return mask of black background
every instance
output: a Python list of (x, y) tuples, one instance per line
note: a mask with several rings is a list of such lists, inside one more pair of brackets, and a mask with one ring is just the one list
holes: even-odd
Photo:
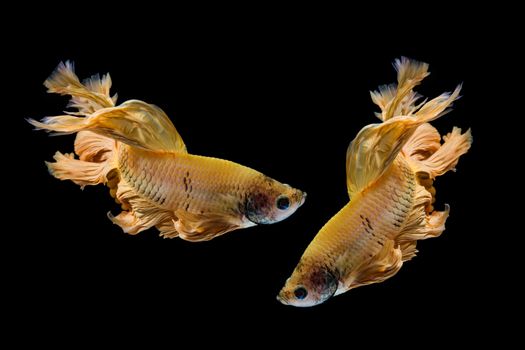
[[(492, 129), (485, 121), (495, 108), (485, 103), (488, 99), (486, 70), (493, 62), (497, 40), (487, 41), (487, 31), (459, 26), (463, 18), (453, 17), (441, 22), (442, 29), (433, 31), (425, 24), (409, 33), (398, 24), (373, 35), (381, 21), (351, 26), (346, 21), (276, 24), (269, 20), (250, 26), (250, 18), (237, 25), (226, 21), (206, 26), (200, 21), (181, 26), (166, 18), (161, 21), (133, 21), (133, 25), (98, 16), (79, 26), (49, 18), (53, 24), (10, 39), (8, 72), (13, 110), (8, 117), (16, 127), (16, 141), (9, 144), (8, 161), (18, 173), (6, 181), (14, 207), (5, 216), (16, 225), (6, 230), (4, 248), (14, 325), (54, 326), (55, 331), (82, 332), (87, 329), (78, 325), (89, 320), (94, 333), (119, 327), (142, 334), (148, 327), (167, 334), (224, 329), (223, 338), (235, 337), (241, 328), (268, 335), (295, 336), (323, 326), (357, 335), (379, 328), (379, 336), (392, 337), (414, 328), (421, 334), (464, 335), (463, 323), (480, 323), (490, 305), (478, 301), (487, 284), (476, 262), (486, 257), (481, 248), (482, 227), (490, 226), (479, 213), (484, 198), (479, 186)], [(47, 174), (43, 161), (51, 159), (54, 151), (72, 152), (73, 136), (49, 138), (44, 132), (34, 132), (24, 119), (60, 114), (68, 98), (47, 94), (42, 84), (60, 60), (75, 60), (78, 77), (110, 72), (120, 102), (134, 98), (158, 105), (171, 117), (191, 153), (228, 159), (253, 168), (309, 193), (307, 201), (291, 218), (276, 224), (235, 231), (206, 243), (160, 239), (154, 229), (130, 237), (106, 218), (106, 211), (119, 212), (103, 186), (80, 190), (74, 183), (58, 181)], [(396, 81), (391, 62), (402, 55), (430, 63), (431, 74), (417, 91), (431, 98), (464, 82), (463, 92), (452, 113), (432, 123), (444, 134), (456, 126), (473, 129), (474, 147), (460, 159), (456, 173), (449, 173), (436, 180), (438, 210), (450, 203), (452, 211), (442, 237), (418, 243), (419, 255), (386, 282), (352, 290), (317, 307), (305, 309), (283, 306), (274, 298), (318, 229), (348, 201), (345, 179), (346, 147), (364, 125), (377, 122), (368, 92), (382, 84)], [(509, 54), (497, 45), (499, 57)], [(193, 338), (195, 342), (205, 341), (205, 336)]]

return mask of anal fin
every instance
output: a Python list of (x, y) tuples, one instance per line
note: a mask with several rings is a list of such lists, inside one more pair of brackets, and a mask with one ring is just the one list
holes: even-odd
[(409, 223), (405, 226), (396, 239), (396, 241), (400, 243), (420, 240), (437, 237), (441, 235), (445, 228), (445, 223), (448, 217), (450, 210), (450, 206), (445, 204), (445, 211), (433, 211), (432, 213), (428, 214), (421, 208), (414, 210), (414, 214), (412, 220), (409, 216)]
[(176, 220), (172, 218), (169, 219), (156, 225), (155, 227), (160, 231), (159, 235), (164, 238), (175, 238), (179, 236), (179, 232), (176, 229)]
[(241, 220), (228, 215), (207, 213), (205, 214), (197, 214), (182, 210), (176, 210), (175, 215), (179, 218), (175, 222), (175, 228), (178, 233), (180, 238), (190, 241), (206, 241), (218, 236), (239, 228), (243, 226)]
[[(360, 266), (352, 270), (349, 276), (344, 280), (345, 291), (351, 289), (369, 284), (382, 282), (396, 274), (400, 269), (403, 263), (403, 252), (401, 247), (396, 245), (396, 243), (392, 240), (386, 240), (381, 250), (377, 254), (363, 262)], [(338, 294), (342, 292), (338, 290)]]
[(125, 208), (129, 208), (129, 211), (123, 211), (115, 217), (109, 212), (108, 216), (111, 221), (121, 227), (124, 232), (133, 235), (150, 228), (156, 226), (173, 218), (173, 212), (161, 208), (157, 205), (147, 199), (143, 198), (130, 186), (126, 182), (121, 180), (117, 185), (116, 198)]

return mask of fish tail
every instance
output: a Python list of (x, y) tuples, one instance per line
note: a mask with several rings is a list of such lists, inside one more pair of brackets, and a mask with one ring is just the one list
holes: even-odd
[(176, 218), (172, 212), (161, 209), (136, 193), (125, 181), (121, 181), (121, 176), (118, 164), (118, 153), (123, 150), (124, 144), (153, 151), (186, 152), (184, 143), (168, 116), (158, 107), (136, 100), (130, 100), (115, 107), (116, 96), (110, 97), (111, 80), (108, 74), (100, 78), (98, 74), (81, 83), (75, 73), (72, 62), (61, 63), (44, 83), (49, 92), (73, 96), (68, 106), (77, 109), (73, 112), (67, 112), (63, 115), (46, 117), (39, 121), (27, 119), (38, 130), (45, 130), (55, 135), (76, 134), (75, 147), (76, 158), (74, 154), (64, 154), (57, 152), (54, 157), (55, 162), (46, 162), (49, 172), (59, 180), (70, 180), (82, 187), (89, 185), (106, 184), (110, 190), (110, 194), (124, 211), (115, 216), (108, 214), (109, 218), (126, 232), (134, 234), (156, 225), (166, 237), (173, 237), (177, 235), (173, 222)]
[(28, 118), (28, 122), (34, 126), (36, 130), (44, 130), (50, 132), (54, 135), (61, 135), (89, 131), (139, 148), (156, 151), (173, 151), (186, 152), (186, 148), (182, 139), (169, 119), (161, 109), (157, 107), (138, 100), (130, 100), (117, 107), (105, 108), (85, 116), (62, 115), (58, 116), (46, 117), (39, 121)]
[[(415, 138), (416, 131), (424, 125), (442, 116), (450, 111), (454, 101), (458, 99), (461, 88), (459, 84), (454, 91), (445, 93), (429, 101), (424, 101), (416, 105), (416, 101), (421, 97), (412, 90), (428, 75), (428, 64), (404, 58), (395, 61), (394, 65), (398, 73), (398, 83), (382, 87), (377, 91), (371, 93), (372, 99), (381, 109), (381, 113), (377, 116), (384, 122), (379, 124), (371, 124), (362, 129), (350, 145), (347, 151), (347, 183), (350, 197), (362, 190), (380, 176), (390, 165), (401, 150), (406, 149), (410, 153), (421, 153), (422, 149), (426, 151), (432, 151), (432, 147), (436, 148), (435, 135), (428, 125), (424, 130), (428, 135), (418, 135), (419, 138)], [(412, 138), (419, 145), (406, 146)], [(428, 139), (433, 142), (426, 146)]]
[(106, 175), (111, 164), (107, 162), (98, 163), (80, 160), (75, 158), (74, 154), (63, 154), (57, 151), (53, 157), (56, 162), (45, 162), (51, 175), (61, 180), (70, 180), (83, 188), (87, 185), (95, 185), (103, 183), (106, 183)]
[(61, 62), (44, 84), (50, 93), (57, 93), (63, 95), (72, 95), (68, 107), (76, 108), (78, 112), (70, 112), (66, 115), (47, 117), (40, 122), (29, 118), (28, 122), (40, 130), (44, 130), (58, 134), (67, 134), (78, 133), (75, 140), (75, 152), (80, 158), (76, 159), (74, 153), (66, 154), (57, 151), (54, 157), (55, 162), (46, 162), (50, 174), (61, 180), (70, 180), (84, 188), (87, 185), (95, 185), (108, 182), (107, 175), (115, 166), (114, 162), (116, 146), (116, 142), (110, 138), (88, 131), (91, 122), (90, 115), (100, 110), (113, 107), (116, 101), (116, 96), (110, 97), (111, 78), (108, 74), (102, 77), (95, 75), (81, 83), (74, 71), (74, 66), (71, 61)]
[(443, 137), (444, 143), (431, 155), (426, 159), (419, 161), (417, 165), (417, 171), (425, 173), (432, 179), (442, 175), (451, 170), (455, 171), (455, 167), (458, 162), (460, 157), (470, 149), (473, 139), (470, 129), (462, 134), (460, 128), (454, 127), (452, 131)]
[(463, 85), (459, 84), (452, 93), (448, 92), (444, 93), (437, 97), (429, 101), (422, 104), (414, 114), (419, 121), (428, 122), (432, 121), (446, 114), (452, 110), (451, 108), (454, 101), (460, 97), (459, 94)]
[(83, 131), (91, 131), (95, 133), (133, 146), (156, 151), (178, 151), (187, 152), (184, 143), (168, 116), (159, 107), (136, 100), (129, 100), (115, 108), (116, 96), (110, 97), (111, 78), (108, 74), (101, 78), (96, 75), (81, 83), (74, 72), (73, 64), (68, 61), (60, 64), (44, 83), (49, 92), (73, 96), (68, 106), (76, 108), (79, 112), (68, 112), (64, 115), (47, 117), (39, 121), (27, 119), (38, 130), (44, 130), (57, 135), (76, 133)]
[(70, 180), (79, 185), (83, 188), (87, 185), (107, 184), (109, 180), (108, 175), (111, 170), (116, 168), (116, 144), (114, 140), (104, 137), (88, 131), (83, 131), (78, 133), (75, 141), (75, 152), (80, 158), (76, 159), (74, 153), (66, 154), (57, 151), (53, 157), (56, 162), (46, 162), (50, 174), (61, 180)]
[(444, 143), (440, 145), (440, 137), (436, 130), (427, 123), (418, 128), (403, 150), (408, 157), (417, 175), (416, 195), (413, 208), (408, 217), (405, 226), (396, 239), (402, 249), (404, 261), (410, 260), (416, 253), (416, 241), (439, 236), (445, 230), (445, 223), (450, 213), (450, 206), (445, 204), (445, 211), (434, 211), (435, 193), (433, 182), (436, 177), (442, 175), (456, 166), (460, 156), (468, 151), (472, 143), (472, 136), (470, 130), (462, 134), (460, 129), (454, 126), (453, 131), (443, 137)]
[(382, 113), (376, 113), (376, 116), (384, 122), (393, 117), (403, 115), (411, 115), (417, 107), (415, 103), (421, 96), (413, 92), (413, 88), (420, 84), (422, 80), (430, 74), (428, 71), (429, 65), (426, 63), (404, 57), (394, 60), (394, 67), (397, 72), (397, 84), (381, 85), (377, 91), (371, 91), (370, 94), (373, 102), (380, 107)]
[(69, 61), (60, 63), (54, 71), (44, 83), (47, 88), (49, 93), (55, 93), (63, 95), (69, 95), (72, 97), (67, 107), (77, 108), (77, 112), (66, 112), (66, 115), (53, 116), (44, 118), (40, 122), (32, 119), (26, 120), (38, 130), (43, 130), (57, 134), (67, 134), (76, 133), (82, 130), (88, 129), (91, 121), (89, 117), (92, 113), (105, 108), (114, 107), (117, 97), (110, 97), (111, 78), (108, 73), (101, 78), (97, 74), (81, 83), (74, 71), (74, 64)]
[(412, 90), (423, 81), (422, 80), (430, 74), (428, 71), (429, 65), (425, 63), (403, 57), (394, 61), (394, 66), (397, 72), (397, 84), (393, 84), (380, 86), (378, 90), (370, 92), (371, 96), (373, 102), (380, 107), (382, 113), (376, 113), (376, 116), (384, 122), (396, 116), (415, 116), (420, 120), (426, 120), (426, 122), (436, 119), (448, 112), (452, 102), (458, 98), (461, 88), (460, 84), (453, 93), (445, 93), (429, 101), (425, 100), (419, 104), (418, 101), (423, 97)]
[(70, 61), (66, 61), (59, 64), (55, 70), (44, 83), (50, 93), (55, 93), (63, 95), (71, 95), (71, 99), (67, 107), (72, 107), (77, 109), (79, 115), (86, 115), (103, 108), (113, 107), (117, 99), (116, 93), (112, 98), (110, 95), (110, 90), (112, 83), (110, 75), (106, 74), (101, 79), (98, 74), (86, 79), (82, 84), (74, 71), (74, 63)]

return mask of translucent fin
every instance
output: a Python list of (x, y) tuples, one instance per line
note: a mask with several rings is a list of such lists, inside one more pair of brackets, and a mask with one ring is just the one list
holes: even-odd
[(54, 156), (55, 162), (45, 162), (51, 175), (61, 180), (70, 180), (83, 188), (87, 185), (96, 185), (106, 182), (106, 175), (112, 166), (110, 163), (96, 163), (75, 159), (74, 154), (63, 154), (57, 151)]
[(156, 205), (148, 200), (143, 198), (136, 193), (134, 189), (124, 182), (119, 182), (115, 197), (125, 206), (130, 209), (128, 211), (124, 211), (114, 217), (111, 213), (108, 213), (108, 218), (114, 223), (121, 227), (124, 232), (133, 235), (157, 225), (173, 218), (173, 213), (169, 211), (160, 208)]
[(414, 160), (420, 161), (429, 158), (433, 154), (440, 148), (441, 144), (441, 138), (439, 133), (434, 127), (427, 123), (425, 123), (418, 127), (414, 133), (409, 140), (408, 140), (403, 148), (403, 153), (408, 157)]
[(395, 117), (382, 124), (375, 124), (369, 125), (362, 129), (350, 144), (347, 153), (346, 165), (347, 169), (347, 183), (349, 194), (351, 198), (379, 178), (382, 174), (391, 164), (401, 149), (420, 123), (415, 117)]
[(448, 92), (444, 93), (437, 97), (421, 105), (421, 107), (414, 113), (418, 118), (422, 119), (433, 120), (438, 118), (448, 113), (451, 109), (453, 102), (459, 98), (462, 86), (460, 83), (455, 89), (452, 93)]
[(69, 95), (73, 96), (68, 106), (77, 108), (80, 114), (85, 115), (93, 113), (100, 109), (114, 106), (116, 102), (116, 96), (110, 97), (111, 79), (109, 74), (104, 75), (101, 80), (99, 75), (94, 76), (86, 80), (84, 84), (80, 82), (74, 71), (74, 64), (69, 61), (61, 62), (52, 74), (44, 83), (50, 93), (57, 93), (63, 95)]
[(362, 129), (351, 143), (347, 151), (347, 184), (350, 197), (361, 191), (376, 180), (391, 164), (401, 149), (408, 141), (418, 127), (438, 118), (446, 113), (448, 107), (458, 98), (461, 87), (459, 85), (453, 93), (446, 93), (426, 103), (412, 116), (399, 116), (391, 118), (380, 124), (371, 124)]
[(443, 137), (444, 143), (432, 155), (425, 159), (420, 160), (416, 162), (417, 171), (426, 173), (432, 179), (433, 179), (444, 174), (450, 170), (454, 170), (459, 160), (459, 157), (467, 152), (470, 148), (473, 140), (470, 129), (466, 132), (462, 134), (460, 128), (454, 127), (451, 133), (448, 134)]
[(156, 151), (179, 151), (186, 152), (186, 148), (182, 139), (166, 114), (158, 107), (136, 100), (129, 100), (117, 107), (102, 109), (86, 117), (77, 117), (69, 115), (65, 115), (45, 118), (40, 122), (31, 119), (27, 120), (38, 129), (45, 130), (60, 134), (76, 133), (82, 131), (91, 131), (106, 137), (114, 139), (133, 146)]
[(102, 162), (106, 160), (111, 156), (111, 152), (116, 148), (116, 141), (110, 138), (105, 137), (89, 131), (82, 131), (77, 134), (74, 145), (75, 152), (81, 160), (93, 162)]
[(180, 238), (190, 241), (206, 241), (241, 227), (242, 223), (240, 220), (236, 220), (230, 216), (208, 213), (205, 215), (194, 214), (183, 210), (179, 210), (174, 214), (179, 218), (175, 223), (175, 228), (178, 233)]
[(376, 113), (376, 116), (383, 121), (386, 121), (393, 117), (402, 115), (406, 116), (411, 115), (417, 107), (414, 105), (420, 96), (413, 92), (412, 89), (419, 84), (425, 77), (429, 75), (428, 68), (428, 64), (414, 60), (411, 60), (405, 57), (401, 57), (401, 59), (395, 59), (394, 66), (397, 72), (397, 85), (393, 84), (380, 86), (378, 91), (374, 91), (370, 92), (371, 96), (373, 102), (380, 107), (382, 113)]
[(351, 274), (344, 279), (344, 290), (338, 291), (338, 294), (344, 291), (358, 287), (374, 283), (380, 283), (396, 274), (402, 266), (403, 262), (403, 253), (400, 247), (396, 245), (393, 240), (387, 240), (384, 244), (383, 248), (376, 255), (365, 261), (358, 267), (352, 270)]
[(410, 241), (408, 242), (404, 242), (400, 244), (400, 246), (402, 253), (402, 261), (405, 262), (410, 260), (416, 256), (418, 252), (416, 248), (417, 244), (417, 241)]
[(440, 236), (445, 229), (445, 223), (449, 215), (450, 210), (450, 206), (446, 204), (444, 211), (434, 211), (430, 214), (426, 214), (425, 211), (420, 208), (416, 210), (411, 214), (412, 218), (409, 218), (408, 224), (403, 229), (396, 239), (396, 242), (403, 243), (420, 240), (437, 237)]
[(175, 227), (176, 220), (174, 219), (170, 219), (156, 225), (156, 228), (160, 231), (159, 235), (164, 238), (175, 238), (179, 236), (179, 234)]
[(141, 148), (158, 151), (173, 151), (186, 152), (186, 148), (181, 137), (168, 117), (160, 108), (138, 100), (127, 101), (118, 107), (114, 107), (116, 97), (110, 97), (111, 78), (107, 75), (102, 78), (96, 75), (88, 79), (82, 85), (74, 72), (73, 63), (68, 62), (60, 64), (50, 77), (44, 83), (49, 92), (71, 95), (72, 99), (69, 106), (77, 108), (79, 113), (69, 113), (65, 115), (46, 117), (39, 122), (32, 119), (27, 120), (38, 129), (44, 130), (58, 134), (68, 134), (88, 131)]

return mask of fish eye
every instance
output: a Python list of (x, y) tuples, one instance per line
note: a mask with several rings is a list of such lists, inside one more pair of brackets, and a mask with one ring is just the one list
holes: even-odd
[(289, 208), (290, 204), (289, 198), (285, 196), (281, 196), (277, 198), (276, 204), (277, 208), (281, 210), (285, 210)]
[(299, 287), (295, 289), (294, 292), (295, 297), (300, 300), (305, 299), (308, 294), (307, 290), (303, 287)]

